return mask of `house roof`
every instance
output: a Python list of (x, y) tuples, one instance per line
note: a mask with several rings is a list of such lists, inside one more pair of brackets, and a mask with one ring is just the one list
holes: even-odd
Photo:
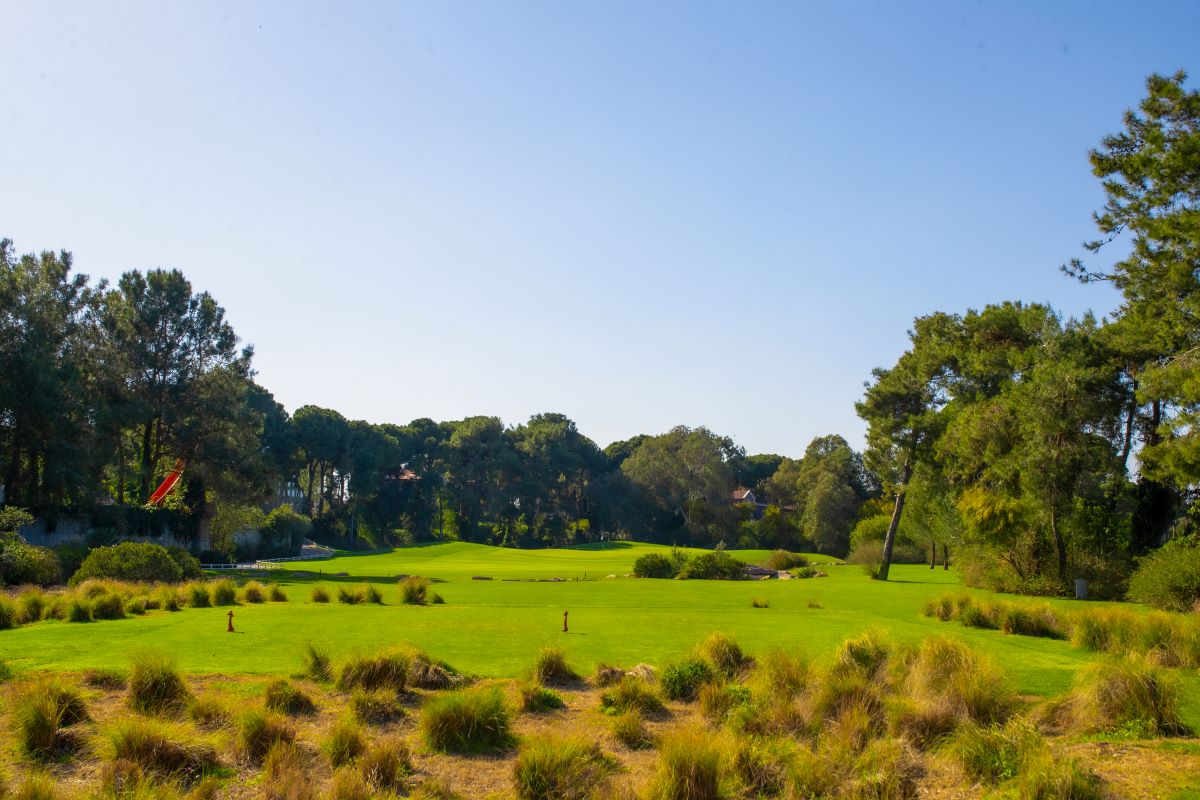
[(733, 491), (732, 495), (734, 502), (740, 502), (749, 500), (753, 498), (753, 493), (751, 489), (742, 487), (739, 487)]

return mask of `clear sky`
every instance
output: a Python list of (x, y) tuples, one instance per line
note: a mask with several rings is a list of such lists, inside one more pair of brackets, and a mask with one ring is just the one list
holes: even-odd
[(1056, 271), (1093, 233), (1089, 214), (1102, 200), (1085, 155), (1142, 96), (1147, 73), (1200, 70), (1200, 3), (1058, 2), (747, 3), (487, 2), (452, 3), (62, 2), (0, 0), (0, 231), (22, 251), (66, 248), (94, 279), (133, 268), (176, 267), (219, 300), (242, 339), (255, 345), (258, 378), (290, 411), (310, 402), (375, 422), (495, 414), (514, 424), (541, 410), (566, 413), (599, 444), (680, 424), (706, 425), (754, 451), (799, 455), (813, 436), (837, 432), (860, 447), (864, 428), (852, 410), (872, 367), (895, 363), (914, 317), (935, 310), (959, 311), (1006, 299), (1048, 302), (1069, 315), (1115, 307), (1109, 289), (1076, 285)]

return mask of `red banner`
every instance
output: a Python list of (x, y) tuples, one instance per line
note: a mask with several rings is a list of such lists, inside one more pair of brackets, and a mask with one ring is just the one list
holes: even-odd
[(148, 502), (151, 505), (157, 505), (161, 503), (178, 482), (182, 474), (184, 466), (183, 461), (177, 459), (173, 469), (155, 491), (151, 496)]

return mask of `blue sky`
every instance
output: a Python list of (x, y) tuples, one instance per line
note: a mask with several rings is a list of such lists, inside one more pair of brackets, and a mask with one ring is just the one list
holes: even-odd
[(514, 424), (541, 410), (566, 413), (599, 444), (680, 424), (706, 425), (754, 451), (800, 455), (811, 437), (837, 432), (860, 446), (864, 428), (852, 410), (872, 367), (895, 362), (914, 316), (1010, 299), (1048, 302), (1067, 314), (1111, 311), (1116, 299), (1106, 287), (1079, 287), (1056, 271), (1093, 232), (1089, 215), (1103, 199), (1085, 156), (1142, 96), (1146, 74), (1197, 68), (1200, 3), (515, 3), (9, 2), (0, 7), (6, 42), (0, 50), (0, 231), (22, 250), (69, 248), (82, 272), (112, 278), (130, 268), (176, 267), (219, 300), (244, 341), (255, 344), (259, 379), (290, 411), (310, 402), (375, 422), (495, 414)]

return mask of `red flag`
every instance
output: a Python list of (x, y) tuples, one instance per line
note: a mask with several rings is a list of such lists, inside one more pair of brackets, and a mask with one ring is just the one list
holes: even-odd
[(182, 474), (184, 463), (181, 459), (177, 459), (173, 469), (150, 497), (148, 501), (149, 505), (157, 505), (161, 503), (178, 482)]

